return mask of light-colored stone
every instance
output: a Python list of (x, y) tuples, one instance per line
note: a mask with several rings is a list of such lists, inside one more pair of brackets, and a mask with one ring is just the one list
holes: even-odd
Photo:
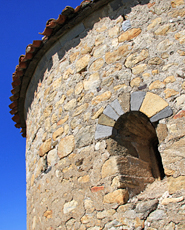
[(97, 213), (97, 217), (98, 219), (102, 219), (106, 217), (110, 217), (114, 215), (116, 211), (113, 209), (108, 209), (110, 210), (105, 210), (101, 212), (99, 212)]
[(181, 86), (184, 91), (185, 89), (185, 82), (183, 82)]
[(82, 55), (90, 53), (92, 50), (93, 46), (89, 46), (86, 44), (82, 47), (81, 52)]
[(119, 84), (121, 85), (117, 85), (113, 87), (114, 91), (116, 91), (123, 88), (126, 88), (128, 86), (125, 84)]
[(39, 151), (39, 156), (41, 156), (41, 157), (45, 155), (47, 152), (51, 150), (51, 138), (48, 139), (40, 146)]
[(174, 43), (168, 39), (166, 39), (162, 41), (157, 45), (157, 50), (161, 52), (161, 51), (165, 51)]
[(110, 91), (108, 91), (104, 92), (104, 93), (93, 98), (91, 103), (93, 104), (91, 105), (96, 105), (103, 101), (105, 101), (111, 98), (112, 94)]
[(69, 115), (66, 115), (65, 117), (60, 120), (59, 121), (57, 124), (57, 125), (61, 125), (65, 123), (69, 118)]
[(63, 127), (58, 128), (53, 134), (52, 137), (54, 141), (61, 135), (62, 135), (62, 134), (64, 131)]
[(75, 146), (75, 140), (73, 135), (69, 135), (71, 136), (67, 136), (61, 139), (60, 143), (59, 141), (58, 150), (58, 155), (60, 158), (61, 159), (67, 156), (68, 155), (74, 150)]
[(93, 55), (95, 58), (101, 57), (103, 53), (104, 53), (107, 48), (107, 45), (103, 44), (105, 45), (103, 45), (99, 47), (94, 50)]
[(77, 58), (79, 54), (79, 52), (74, 52), (76, 53), (71, 54), (69, 58), (71, 63), (73, 63)]
[(165, 98), (168, 98), (176, 95), (180, 92), (178, 92), (173, 89), (167, 88), (168, 89), (164, 90), (165, 96)]
[(110, 37), (112, 38), (113, 37), (118, 35), (120, 30), (120, 27), (116, 25), (116, 26), (110, 29), (109, 30), (108, 32)]
[(132, 73), (136, 75), (139, 74), (143, 73), (146, 68), (147, 68), (147, 65), (145, 64), (141, 64), (139, 65), (138, 65), (132, 68)]
[(73, 200), (64, 204), (63, 213), (66, 214), (71, 212), (77, 207), (78, 203), (77, 201)]
[(151, 117), (158, 113), (158, 112), (162, 110), (169, 105), (168, 104), (168, 103), (162, 99), (162, 98), (155, 94), (148, 92), (147, 92), (140, 109), (140, 111), (147, 115), (149, 117)]
[(147, 30), (151, 30), (152, 29), (156, 26), (157, 26), (161, 23), (162, 19), (163, 18), (159, 17), (157, 18), (153, 20), (152, 19), (152, 23), (148, 25)]
[(184, 0), (173, 0), (175, 1), (171, 1), (171, 5), (173, 8), (177, 8), (176, 7), (181, 5), (184, 4), (185, 4)]
[(113, 203), (124, 204), (128, 201), (129, 195), (127, 190), (125, 189), (118, 189), (111, 193), (109, 193), (106, 195), (104, 197), (103, 203), (109, 203), (109, 204)]
[(73, 71), (70, 67), (68, 70), (64, 72), (63, 77), (64, 80), (68, 79), (71, 73), (72, 75), (74, 73), (74, 69)]
[(166, 35), (169, 30), (170, 30), (171, 26), (170, 24), (165, 24), (161, 26), (154, 32), (155, 34), (156, 35)]
[(164, 79), (164, 83), (166, 84), (175, 82), (176, 80), (174, 76), (172, 75), (173, 76), (169, 76)]
[(94, 210), (95, 209), (93, 205), (93, 201), (89, 199), (85, 199), (84, 201), (84, 205), (85, 209), (87, 212), (88, 213), (92, 213)]
[(97, 32), (100, 33), (106, 30), (107, 28), (108, 27), (104, 24), (103, 26), (96, 29)]
[(76, 62), (76, 71), (79, 72), (80, 72), (86, 68), (90, 60), (91, 56), (88, 54), (85, 55)]
[(47, 159), (48, 166), (52, 166), (56, 163), (58, 159), (57, 150), (56, 149), (52, 149), (52, 150), (48, 152)]
[(132, 29), (131, 29), (121, 34), (118, 39), (120, 43), (121, 42), (128, 41), (136, 37), (140, 34), (142, 30), (139, 28), (134, 28)]
[(130, 86), (133, 87), (138, 87), (139, 86), (141, 82), (141, 78), (139, 77), (135, 77), (137, 78), (132, 79), (130, 83)]
[(98, 72), (96, 73), (95, 73), (89, 76), (89, 78), (84, 80), (83, 83), (85, 91), (86, 90), (96, 91), (96, 89), (100, 84), (100, 80)]
[(165, 86), (166, 85), (162, 82), (158, 80), (157, 80), (153, 82), (152, 82), (149, 87), (149, 90), (158, 89), (164, 88)]
[(183, 30), (175, 34), (175, 39), (177, 39), (178, 40), (180, 44), (184, 44), (185, 42), (185, 30)]
[(97, 111), (96, 111), (94, 115), (93, 115), (91, 119), (93, 119), (93, 120), (98, 118), (103, 112), (104, 108), (102, 107)]
[(161, 204), (164, 205), (168, 205), (170, 203), (176, 203), (180, 202), (184, 200), (184, 197), (178, 197), (176, 198), (166, 198), (162, 200)]
[(81, 183), (85, 183), (89, 182), (90, 178), (89, 175), (84, 175), (86, 176), (80, 177), (78, 178), (78, 182)]
[(168, 189), (170, 194), (172, 194), (182, 189), (185, 189), (185, 176), (180, 176), (176, 178), (170, 177), (168, 179)]
[(48, 219), (52, 218), (52, 210), (48, 210), (44, 213), (44, 217), (46, 217)]
[(116, 50), (112, 52), (107, 52), (105, 55), (105, 59), (107, 64), (110, 64), (115, 62), (119, 60), (127, 55), (129, 50), (129, 46), (128, 45), (124, 45), (120, 47)]
[(64, 109), (67, 111), (73, 110), (75, 108), (76, 104), (76, 99), (73, 99), (71, 100), (64, 105)]
[(155, 58), (151, 58), (148, 62), (149, 65), (159, 65), (163, 63), (163, 61), (158, 57), (153, 57)]
[(89, 70), (90, 70), (90, 72), (98, 71), (101, 67), (102, 69), (102, 67), (104, 64), (104, 60), (101, 58), (98, 59), (92, 63)]
[(136, 64), (146, 59), (148, 56), (149, 55), (148, 50), (143, 50), (138, 54), (137, 52), (132, 54), (126, 59), (125, 66), (129, 68), (131, 68)]
[(54, 106), (50, 105), (44, 110), (43, 114), (45, 119), (49, 116), (50, 116), (51, 112), (52, 114), (53, 107)]
[(117, 157), (112, 157), (103, 164), (101, 174), (102, 174), (102, 178), (104, 178), (108, 176), (112, 176), (119, 172), (119, 170), (117, 164)]
[(78, 95), (82, 92), (83, 88), (83, 84), (84, 83), (80, 82), (76, 84), (75, 89), (75, 95)]
[(56, 101), (55, 107), (57, 108), (63, 104), (66, 98), (65, 94), (64, 96), (63, 94), (61, 98), (57, 103)]
[(70, 89), (66, 92), (66, 94), (68, 97), (72, 95), (74, 91), (74, 89), (72, 88)]
[(88, 103), (86, 103), (82, 105), (76, 108), (76, 109), (72, 116), (74, 117), (77, 116), (83, 112), (88, 108)]

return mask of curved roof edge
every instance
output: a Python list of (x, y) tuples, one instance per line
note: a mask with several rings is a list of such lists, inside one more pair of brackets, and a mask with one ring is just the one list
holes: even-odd
[(40, 60), (45, 53), (50, 49), (55, 42), (72, 28), (89, 15), (104, 5), (112, 1), (113, 0), (83, 0), (81, 4), (74, 9), (73, 7), (67, 6), (63, 9), (61, 14), (59, 15), (57, 19), (50, 19), (46, 22), (46, 26), (44, 30), (41, 34), (43, 36), (42, 40), (34, 40), (32, 44), (29, 44), (26, 48), (25, 54), (19, 57), (19, 63), (16, 67), (15, 71), (12, 76), (12, 91), (11, 89), (12, 96), (10, 97), (11, 103), (8, 107), (11, 109), (10, 114), (13, 115), (12, 120), (16, 123), (15, 126), (17, 128), (21, 128), (22, 137), (26, 137), (26, 124), (24, 114), (24, 105), (26, 94), (26, 92), (37, 65)]

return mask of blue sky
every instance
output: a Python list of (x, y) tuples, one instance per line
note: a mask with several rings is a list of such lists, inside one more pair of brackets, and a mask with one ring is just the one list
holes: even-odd
[(57, 18), (66, 5), (75, 7), (81, 3), (81, 0), (56, 1), (32, 0), (21, 1), (19, 0), (0, 0), (1, 5), (0, 10), (1, 27), (0, 46), (1, 53), (0, 58), (0, 66), (1, 70), (0, 85), (1, 111), (0, 115), (1, 127), (0, 137), (1, 141), (0, 160), (0, 230), (26, 230), (26, 180), (25, 157), (25, 151), (26, 139), (21, 136), (18, 129), (14, 127), (14, 123), (11, 118), (10, 110), (8, 106), (11, 102), (9, 99), (11, 92), (12, 73), (15, 72), (15, 68), (18, 63), (18, 59), (21, 54), (25, 54), (25, 50), (27, 45), (33, 42), (33, 40), (41, 40), (43, 36), (38, 34), (38, 32), (43, 32), (47, 20), (51, 18)]

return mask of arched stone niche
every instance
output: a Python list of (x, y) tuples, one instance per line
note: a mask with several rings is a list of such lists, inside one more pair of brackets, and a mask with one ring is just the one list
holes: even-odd
[(131, 94), (130, 103), (130, 111), (124, 112), (118, 100), (117, 99), (105, 107), (102, 115), (98, 118), (98, 123), (95, 134), (95, 139), (106, 138), (107, 146), (109, 152), (112, 156), (112, 160), (114, 161), (119, 172), (119, 176), (120, 188), (128, 189), (130, 197), (142, 191), (148, 183), (152, 182), (156, 179), (164, 179), (164, 171), (161, 157), (157, 147), (159, 143), (155, 127), (157, 127), (158, 121), (172, 115), (172, 109), (169, 107), (167, 102), (157, 95), (150, 92), (145, 92), (139, 91)]

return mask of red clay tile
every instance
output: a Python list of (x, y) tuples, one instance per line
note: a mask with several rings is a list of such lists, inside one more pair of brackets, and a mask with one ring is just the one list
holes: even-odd
[(19, 123), (18, 123), (14, 125), (16, 128), (21, 128), (21, 124)]
[(43, 41), (42, 43), (42, 40), (34, 40), (32, 46), (38, 48), (42, 45)]
[(18, 105), (17, 101), (15, 101), (9, 105), (9, 108), (12, 109)]
[(96, 186), (91, 188), (91, 192), (97, 192), (101, 190), (104, 190), (104, 186)]
[(33, 53), (35, 51), (35, 47), (32, 46), (34, 45), (29, 44), (26, 48), (26, 53)]
[(18, 113), (16, 114), (12, 117), (12, 120), (17, 123), (20, 121), (20, 117)]
[(15, 115), (13, 114), (17, 113), (17, 107), (14, 107), (10, 112), (11, 115)]
[(18, 99), (19, 98), (19, 94), (15, 94), (10, 97), (9, 98), (12, 102)]
[(63, 24), (66, 20), (66, 16), (65, 15), (61, 15), (61, 14), (57, 17), (59, 18), (55, 21), (59, 24)]
[(15, 87), (20, 85), (21, 84), (21, 80), (20, 79), (18, 80), (14, 80), (16, 81), (12, 82), (12, 87), (15, 88)]
[(47, 36), (50, 36), (53, 30), (52, 28), (45, 28), (45, 30), (41, 33), (39, 33), (39, 34)]
[(55, 19), (49, 19), (46, 24), (46, 27), (49, 28), (55, 28), (57, 24)]

